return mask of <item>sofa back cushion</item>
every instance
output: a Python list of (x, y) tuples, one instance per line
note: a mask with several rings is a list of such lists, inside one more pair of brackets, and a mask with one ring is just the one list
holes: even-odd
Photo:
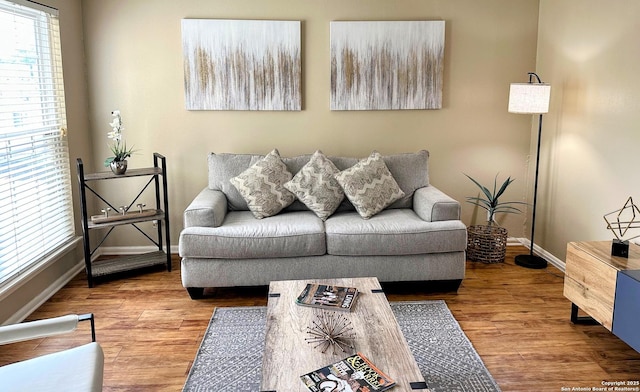
[(248, 210), (247, 204), (241, 195), (229, 180), (239, 175), (266, 155), (238, 154), (225, 153), (221, 154), (210, 153), (208, 157), (208, 187), (213, 190), (219, 190), (226, 194), (229, 210)]
[[(240, 194), (230, 182), (231, 178), (235, 177), (264, 157), (266, 155), (224, 153), (220, 154), (210, 153), (208, 157), (208, 185), (210, 189), (222, 191), (227, 197), (228, 205), (230, 210), (248, 210), (248, 206)], [(384, 161), (396, 181), (406, 195), (402, 198), (387, 208), (408, 208), (412, 207), (413, 194), (416, 189), (429, 185), (428, 168), (429, 153), (425, 149), (414, 153), (406, 153), (383, 156)], [(282, 159), (290, 172), (294, 175), (309, 161), (311, 154), (292, 157), (283, 157)], [(329, 157), (339, 170), (345, 170), (356, 164), (360, 159), (351, 157)], [(297, 200), (293, 204), (284, 210), (304, 210), (308, 208)], [(337, 211), (354, 210), (353, 206), (345, 199)]]

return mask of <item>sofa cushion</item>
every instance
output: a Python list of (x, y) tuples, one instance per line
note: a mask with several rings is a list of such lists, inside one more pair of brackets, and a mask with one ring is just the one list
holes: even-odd
[(274, 149), (262, 159), (237, 176), (230, 179), (231, 184), (235, 187), (245, 200), (249, 208), (256, 218), (260, 219), (275, 215), (295, 200), (295, 196), (284, 187), (284, 183), (291, 180), (292, 176), (281, 159), (278, 150)]
[(208, 156), (208, 185), (209, 189), (222, 191), (227, 198), (228, 209), (232, 211), (237, 210), (247, 211), (248, 207), (244, 199), (235, 187), (231, 184), (230, 179), (237, 176), (260, 160), (264, 158), (264, 155), (241, 154), (225, 153), (217, 154), (211, 152)]
[(344, 197), (343, 190), (333, 176), (340, 171), (335, 166), (321, 151), (316, 151), (306, 165), (302, 167), (292, 180), (284, 184), (285, 188), (292, 192), (303, 203), (321, 219), (325, 220), (336, 211)]
[(464, 251), (466, 247), (466, 226), (460, 221), (432, 222), (424, 222), (412, 209), (388, 209), (367, 220), (363, 220), (354, 212), (340, 212), (333, 215), (325, 222), (325, 227), (327, 239), (327, 253), (332, 255), (357, 256), (402, 255), (423, 254), (445, 252)]
[(379, 153), (374, 151), (370, 156), (360, 161), (350, 168), (336, 174), (335, 178), (343, 189), (345, 194), (354, 206), (356, 210), (364, 219), (368, 219), (384, 209), (395, 201), (405, 196), (405, 194), (396, 182)]
[(321, 255), (326, 254), (326, 243), (323, 222), (313, 213), (309, 211), (292, 212), (280, 214), (267, 219), (256, 220), (250, 211), (229, 211), (221, 227), (188, 227), (181, 232), (179, 242), (180, 257), (201, 258), (224, 258), (235, 259), (281, 257), (291, 257)]
[(412, 206), (414, 192), (418, 189), (429, 185), (428, 167), (429, 151), (422, 150), (415, 153), (405, 153), (383, 156), (383, 160), (396, 181), (405, 194), (405, 196), (399, 199), (387, 208), (411, 208)]

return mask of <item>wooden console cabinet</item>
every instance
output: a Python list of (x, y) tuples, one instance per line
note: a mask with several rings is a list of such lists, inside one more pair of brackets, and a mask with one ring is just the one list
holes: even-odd
[(572, 322), (577, 320), (577, 308), (581, 309), (596, 321), (637, 349), (629, 342), (640, 338), (640, 327), (633, 336), (619, 335), (615, 331), (627, 330), (622, 323), (629, 324), (629, 317), (638, 320), (638, 315), (630, 315), (628, 307), (619, 306), (623, 303), (636, 303), (637, 299), (626, 297), (640, 292), (640, 284), (639, 280), (625, 282), (625, 289), (616, 293), (616, 289), (620, 281), (630, 276), (636, 276), (640, 268), (640, 246), (630, 243), (629, 258), (611, 256), (611, 241), (600, 241), (596, 242), (570, 242), (567, 247), (566, 265), (564, 285), (564, 295), (573, 303), (572, 316)]

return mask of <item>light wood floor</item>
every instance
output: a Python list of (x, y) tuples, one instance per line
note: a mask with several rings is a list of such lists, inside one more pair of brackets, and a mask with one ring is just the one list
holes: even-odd
[[(572, 325), (569, 320), (571, 304), (562, 295), (563, 273), (551, 266), (546, 270), (529, 270), (516, 266), (512, 260), (515, 255), (528, 252), (525, 247), (509, 247), (506, 263), (487, 265), (467, 261), (467, 275), (457, 293), (430, 293), (417, 285), (387, 286), (385, 290), (391, 301), (407, 300), (444, 299), (503, 391), (561, 391), (561, 387), (601, 387), (603, 381), (640, 380), (640, 355), (601, 326)], [(87, 288), (83, 272), (31, 315), (30, 320), (66, 314), (92, 312), (96, 315), (97, 339), (105, 351), (104, 391), (180, 391), (213, 311), (214, 307), (266, 305), (266, 287), (216, 290), (214, 298), (192, 301), (181, 285), (179, 260), (175, 258), (173, 272), (159, 271), (102, 283), (91, 289)], [(84, 343), (90, 340), (88, 325), (84, 325), (74, 334), (0, 347), (0, 365)]]

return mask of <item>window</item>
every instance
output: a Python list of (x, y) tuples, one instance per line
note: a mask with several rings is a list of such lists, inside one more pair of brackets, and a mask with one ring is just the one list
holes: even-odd
[(74, 237), (74, 229), (68, 151), (65, 137), (66, 119), (57, 11), (25, 0), (0, 1), (0, 111), (0, 289), (45, 260)]

